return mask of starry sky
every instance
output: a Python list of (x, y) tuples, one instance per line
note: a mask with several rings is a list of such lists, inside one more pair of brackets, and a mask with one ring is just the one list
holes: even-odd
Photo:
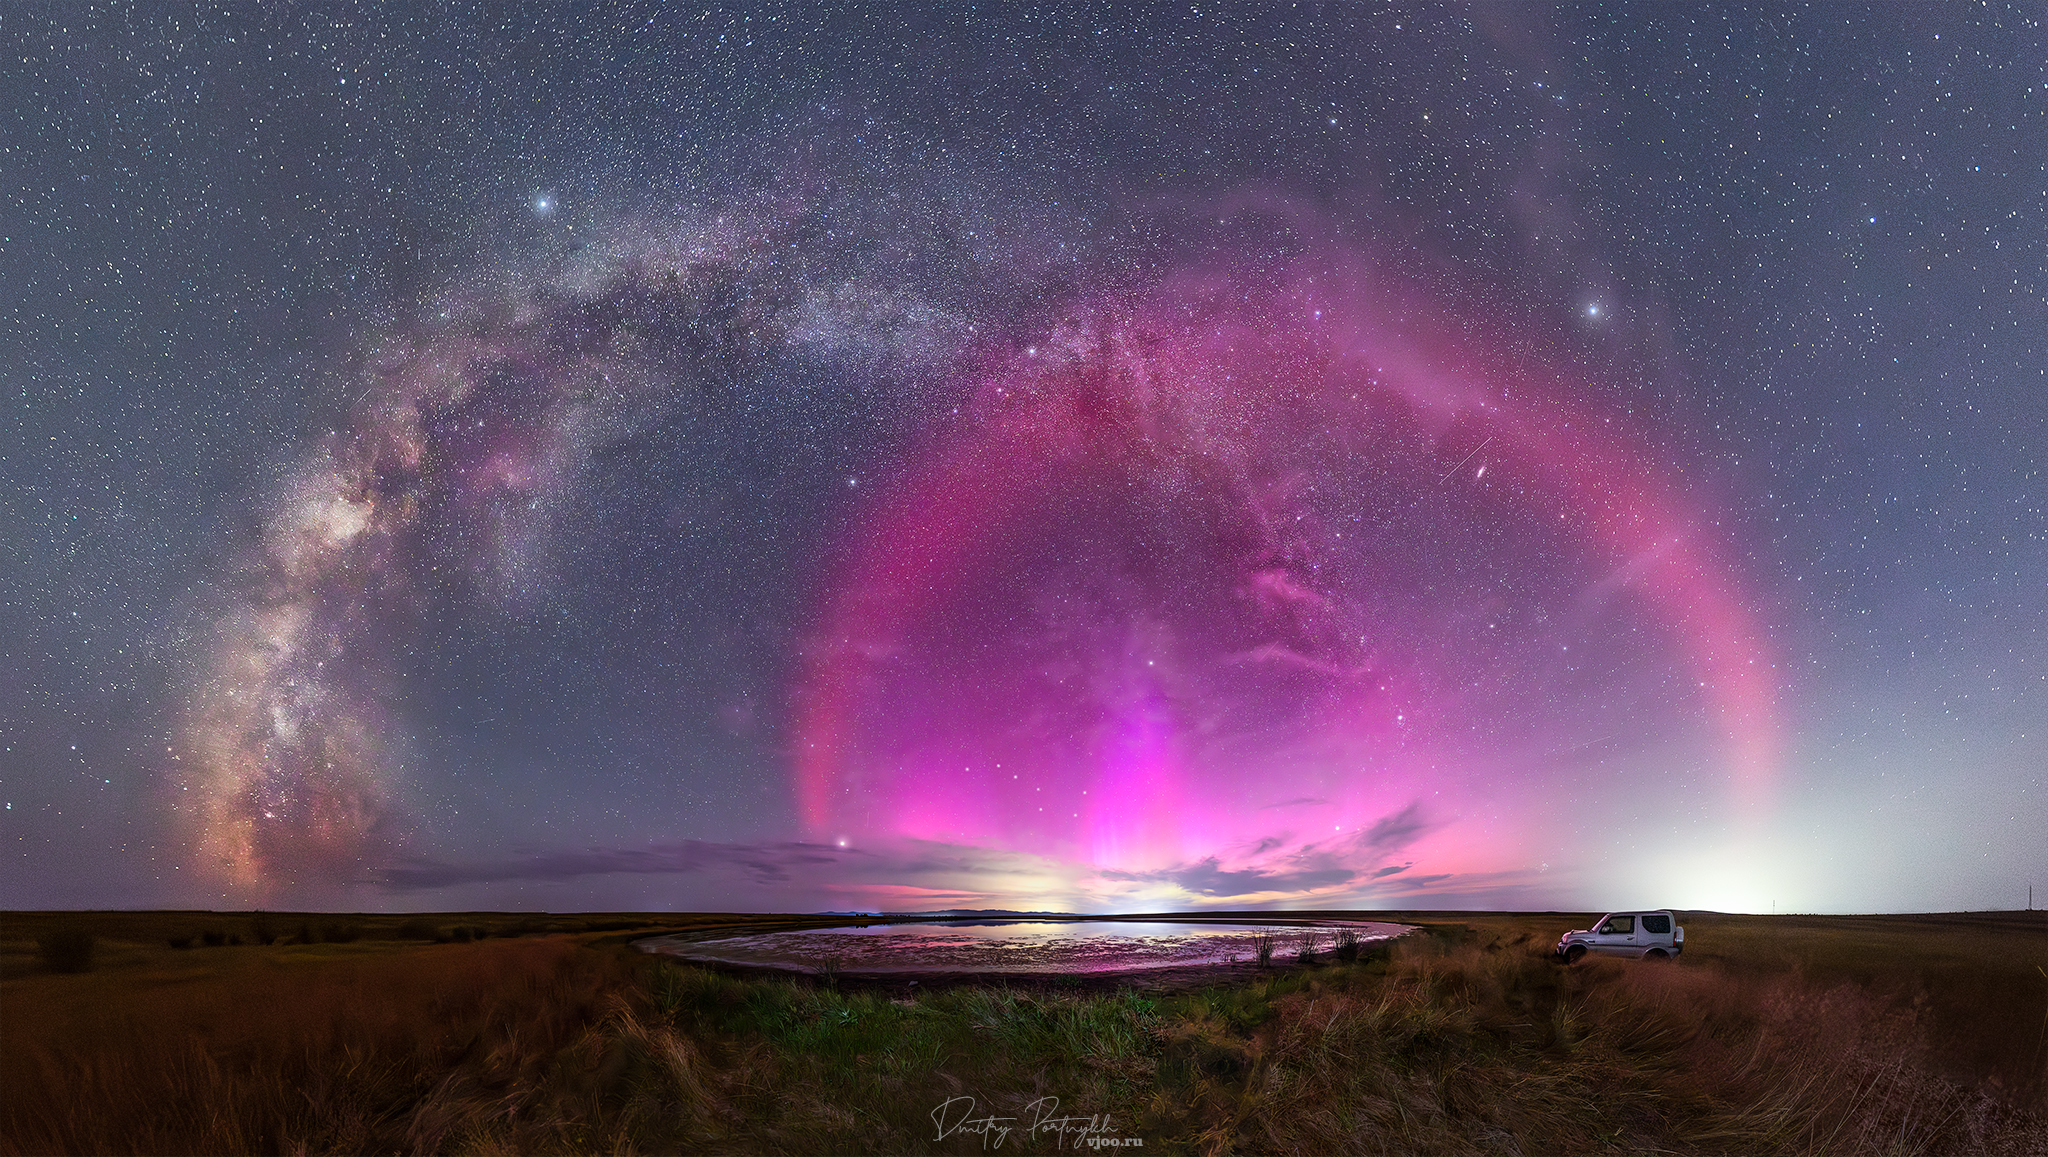
[(0, 906), (803, 910), (1667, 907), (1765, 912), (2018, 908), (2048, 876), (2048, 17), (2042, 4), (1429, 6), (1190, 4), (903, 6), (17, 4), (0, 13), (0, 772)]

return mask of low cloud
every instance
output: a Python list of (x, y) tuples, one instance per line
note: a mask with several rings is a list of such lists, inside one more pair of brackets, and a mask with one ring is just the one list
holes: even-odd
[(1104, 871), (1099, 875), (1110, 880), (1172, 884), (1199, 896), (1224, 897), (1274, 893), (1300, 893), (1318, 890), (1349, 882), (1357, 873), (1337, 866), (1277, 870), (1260, 867), (1224, 869), (1217, 857), (1211, 856), (1186, 866), (1147, 872)]
[[(407, 897), (407, 902), (476, 906), (492, 897), (549, 898), (589, 894), (651, 896), (663, 907), (786, 911), (848, 906), (900, 911), (969, 906), (1064, 911), (1142, 910), (1143, 906), (1261, 904), (1314, 901), (1340, 906), (1458, 888), (1463, 881), (1452, 873), (1410, 874), (1416, 860), (1394, 861), (1392, 856), (1431, 829), (1418, 804), (1411, 804), (1360, 829), (1309, 843), (1285, 832), (1179, 863), (1148, 869), (1099, 869), (1083, 863), (1001, 849), (915, 840), (868, 842), (849, 847), (806, 841), (715, 842), (694, 840), (634, 847), (532, 851), (465, 862), (415, 857), (389, 863), (364, 881), (387, 895)], [(1270, 807), (1305, 806), (1329, 801), (1304, 796)]]
[(367, 882), (385, 893), (410, 896), (457, 891), (466, 896), (572, 885), (577, 891), (616, 892), (623, 882), (642, 879), (639, 890), (674, 895), (679, 906), (760, 907), (787, 911), (844, 905), (848, 896), (863, 896), (902, 912), (941, 906), (1002, 906), (1024, 893), (1060, 895), (1062, 902), (1078, 902), (1070, 883), (1081, 871), (1040, 858), (993, 849), (905, 841), (874, 847), (846, 847), (802, 841), (731, 842), (685, 841), (644, 847), (538, 851), (492, 859), (462, 862), (415, 858), (395, 862), (369, 875)]
[(689, 840), (680, 844), (642, 849), (592, 849), (577, 851), (538, 853), (497, 861), (458, 863), (416, 858), (392, 865), (373, 874), (372, 881), (391, 891), (404, 892), (435, 889), (457, 885), (522, 881), (558, 882), (589, 876), (622, 873), (686, 874), (699, 872), (719, 860), (715, 846)]
[(683, 875), (733, 871), (761, 883), (785, 882), (818, 867), (842, 865), (866, 854), (860, 851), (795, 841), (743, 844), (685, 841), (673, 844), (623, 849), (596, 848), (571, 851), (537, 852), (492, 861), (452, 862), (415, 858), (391, 865), (372, 875), (373, 882), (393, 891), (427, 890), (455, 885), (517, 881), (560, 882), (591, 876), (623, 874)]
[(1382, 853), (1395, 851), (1411, 843), (1431, 826), (1422, 818), (1420, 803), (1411, 803), (1397, 813), (1383, 817), (1368, 828), (1362, 841), (1366, 847)]

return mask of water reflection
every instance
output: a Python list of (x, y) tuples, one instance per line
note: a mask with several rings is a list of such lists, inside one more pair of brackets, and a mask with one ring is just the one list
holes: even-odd
[(1307, 935), (1326, 958), (1343, 930), (1366, 942), (1388, 939), (1407, 931), (1406, 926), (1374, 922), (1328, 922), (1317, 926), (1157, 922), (954, 919), (711, 937), (673, 936), (640, 941), (641, 949), (691, 960), (772, 967), (791, 971), (890, 974), (965, 972), (995, 974), (1100, 974), (1256, 960), (1259, 937), (1274, 937), (1276, 959), (1293, 959)]

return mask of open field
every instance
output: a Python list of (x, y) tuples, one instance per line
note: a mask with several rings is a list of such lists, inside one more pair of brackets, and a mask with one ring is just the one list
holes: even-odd
[[(660, 931), (831, 923), (737, 915), (340, 915), (153, 913), (8, 913), (0, 932), (0, 1152), (946, 1152), (1092, 1150), (1101, 1139), (1140, 1138), (1146, 1151), (1432, 1153), (2048, 1153), (2048, 913), (1833, 917), (1684, 915), (1688, 952), (1679, 964), (1552, 964), (1548, 944), (1592, 914), (1344, 913), (1422, 925), (1425, 931), (1346, 964), (1326, 958), (1165, 988), (847, 984), (723, 974), (642, 955), (627, 942)], [(65, 930), (94, 938), (89, 960), (63, 960)]]

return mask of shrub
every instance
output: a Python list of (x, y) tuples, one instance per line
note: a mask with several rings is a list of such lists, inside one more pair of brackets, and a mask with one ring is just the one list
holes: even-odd
[(43, 933), (37, 940), (39, 955), (45, 966), (52, 971), (62, 973), (82, 973), (91, 970), (96, 946), (96, 939), (92, 933), (79, 929), (58, 929)]
[(471, 929), (466, 926), (457, 926), (452, 933), (452, 938), (455, 942), (462, 943), (467, 943), (471, 941), (472, 937)]
[(1339, 961), (1347, 963), (1355, 962), (1359, 956), (1362, 941), (1357, 931), (1349, 927), (1340, 927), (1335, 933), (1334, 954)]
[(329, 943), (350, 943), (360, 938), (361, 930), (357, 926), (348, 924), (329, 924), (322, 928), (322, 937)]
[(1277, 942), (1277, 934), (1270, 931), (1261, 931), (1254, 934), (1251, 940), (1257, 959), (1258, 966), (1262, 968), (1270, 967)]
[(188, 936), (172, 936), (167, 939), (168, 946), (176, 950), (188, 950), (192, 948), (194, 943), (194, 937)]
[(1300, 962), (1304, 964), (1312, 963), (1316, 957), (1320, 941), (1320, 933), (1311, 929), (1300, 932), (1297, 944), (1297, 955)]
[(227, 936), (223, 931), (211, 930), (202, 933), (202, 939), (205, 946), (217, 947), (227, 944)]
[(278, 936), (268, 918), (260, 915), (250, 923), (250, 932), (252, 943), (265, 946), (272, 945), (277, 940)]
[(438, 927), (426, 920), (415, 917), (400, 923), (393, 931), (394, 938), (415, 940), (440, 941), (443, 935)]

